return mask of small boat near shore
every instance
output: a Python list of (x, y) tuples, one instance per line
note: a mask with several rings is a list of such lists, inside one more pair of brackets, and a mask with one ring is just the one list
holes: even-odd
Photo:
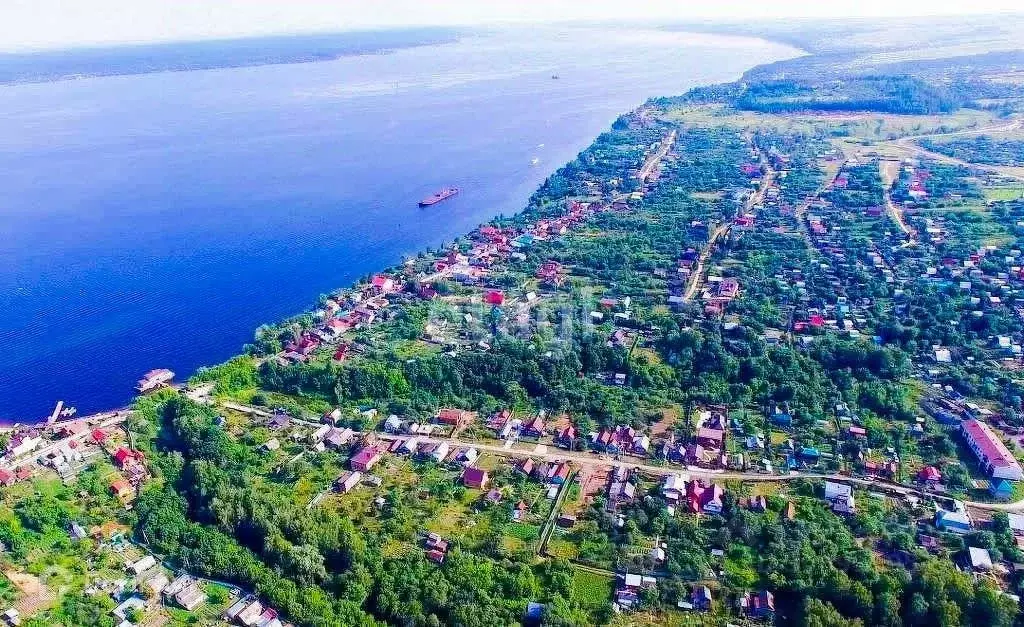
[(421, 207), (428, 207), (448, 199), (456, 195), (460, 192), (460, 189), (456, 187), (450, 187), (441, 190), (429, 197), (425, 198), (417, 203)]

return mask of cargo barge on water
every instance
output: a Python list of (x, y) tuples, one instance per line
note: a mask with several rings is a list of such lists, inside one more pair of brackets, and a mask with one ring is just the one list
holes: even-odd
[(456, 187), (448, 187), (450, 188), (445, 188), (429, 197), (425, 198), (417, 203), (421, 207), (428, 207), (448, 199), (456, 195), (460, 192), (460, 189)]

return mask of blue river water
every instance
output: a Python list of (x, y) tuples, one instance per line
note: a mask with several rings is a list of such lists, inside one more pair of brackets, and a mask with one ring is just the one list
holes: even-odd
[[(158, 73), (0, 86), (0, 422), (32, 422), (46, 416), (59, 398), (83, 413), (113, 408), (131, 400), (134, 382), (148, 369), (167, 366), (183, 376), (238, 353), (259, 325), (305, 310), (322, 294), (427, 247), (436, 247), (494, 216), (516, 212), (547, 175), (586, 146), (617, 117), (652, 96), (681, 93), (692, 86), (735, 79), (748, 67), (795, 55), (794, 49), (762, 41), (631, 28), (568, 27), (486, 31), (453, 42), (311, 63)], [(426, 210), (415, 201), (448, 184), (462, 187), (460, 196)]]

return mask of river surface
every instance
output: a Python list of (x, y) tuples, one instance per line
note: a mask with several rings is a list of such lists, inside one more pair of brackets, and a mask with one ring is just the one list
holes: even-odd
[[(240, 352), (258, 325), (303, 311), (322, 294), (425, 248), (439, 246), (496, 215), (516, 213), (547, 174), (579, 153), (619, 115), (653, 96), (679, 94), (693, 86), (734, 79), (751, 66), (796, 55), (795, 49), (757, 40), (631, 28), (569, 27), (494, 31), (467, 35), (456, 42), (321, 62), (93, 78), (0, 87), (0, 421), (32, 422), (46, 416), (59, 398), (83, 413), (113, 408), (130, 401), (135, 381), (151, 367), (170, 367), (182, 378), (201, 366), (217, 363)], [(417, 200), (448, 184), (462, 187), (460, 196), (426, 210), (416, 207)]]

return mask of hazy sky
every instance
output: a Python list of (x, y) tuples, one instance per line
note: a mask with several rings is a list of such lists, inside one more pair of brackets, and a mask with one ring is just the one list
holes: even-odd
[(711, 2), (692, 2), (688, 0), (0, 0), (0, 51), (52, 48), (99, 43), (158, 41), (349, 29), (399, 25), (476, 24), (508, 21), (544, 21), (617, 18), (657, 19), (797, 17), (935, 15), (1024, 11), (1021, 0), (856, 0), (852, 1), (804, 0), (715, 0)]

